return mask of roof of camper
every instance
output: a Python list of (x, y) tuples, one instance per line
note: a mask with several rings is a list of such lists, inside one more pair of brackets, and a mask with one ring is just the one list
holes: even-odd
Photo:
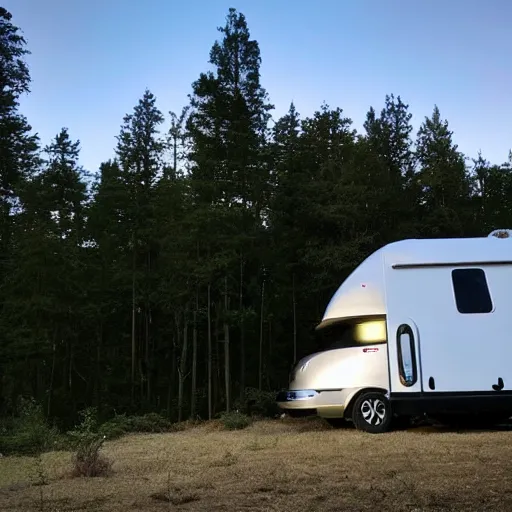
[(512, 261), (512, 239), (501, 239), (495, 236), (472, 238), (417, 239), (409, 239), (391, 243), (378, 250), (373, 254), (381, 254), (386, 264), (394, 266), (409, 265), (449, 264), (480, 263), (489, 262)]
[(327, 306), (322, 322), (318, 327), (328, 324), (339, 319), (364, 316), (386, 315), (386, 308), (384, 286), (383, 264), (397, 268), (423, 266), (450, 265), (457, 265), (461, 266), (487, 263), (512, 262), (512, 239), (501, 239), (494, 236), (476, 238), (424, 239), (408, 239), (394, 242), (382, 247), (367, 257), (347, 278), (338, 289)]

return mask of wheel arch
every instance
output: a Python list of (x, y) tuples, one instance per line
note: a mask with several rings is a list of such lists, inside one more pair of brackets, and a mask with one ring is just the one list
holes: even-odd
[(362, 388), (356, 391), (347, 399), (345, 407), (344, 418), (352, 421), (352, 416), (353, 408), (354, 404), (358, 397), (365, 393), (372, 392), (378, 392), (386, 395), (388, 394), (388, 390), (384, 388), (378, 387), (365, 387), (367, 388)]

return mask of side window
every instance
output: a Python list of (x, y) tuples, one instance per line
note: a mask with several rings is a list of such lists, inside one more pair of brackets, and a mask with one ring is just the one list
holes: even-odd
[(479, 268), (471, 268), (469, 269), (456, 269), (452, 270), (452, 280), (456, 304), (459, 312), (464, 314), (485, 313), (490, 313), (493, 308), (492, 302), (484, 270)]
[(397, 330), (397, 349), (399, 374), (402, 385), (409, 387), (415, 384), (418, 379), (414, 335), (410, 326), (402, 323)]

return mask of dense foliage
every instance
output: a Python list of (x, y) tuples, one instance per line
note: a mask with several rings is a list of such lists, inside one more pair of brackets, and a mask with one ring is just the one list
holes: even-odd
[(293, 103), (284, 117), (271, 121), (272, 106), (260, 80), (260, 52), (243, 15), (231, 9), (211, 50), (209, 67), (192, 85), (189, 104), (167, 120), (149, 89), (121, 123), (115, 159), (102, 164), (92, 186), (79, 164), (79, 144), (65, 128), (44, 148), (19, 110), (19, 96), (30, 91), (26, 43), (5, 8), (0, 13), (0, 412), (8, 417), (16, 408), (19, 397), (34, 398), (44, 415), (67, 429), (85, 407), (95, 407), (101, 416), (160, 413), (169, 421), (211, 417), (242, 407), (251, 398), (262, 415), (273, 412), (272, 391), (286, 385), (291, 364), (314, 347), (313, 327), (319, 322), (328, 299), (348, 273), (371, 252), (387, 242), (410, 237), (478, 236), (512, 224), (512, 171), (510, 163), (491, 165), (482, 156), (470, 162), (457, 148), (448, 124), (436, 106), (414, 135), (409, 109), (400, 96), (386, 95), (382, 109), (369, 108), (362, 133), (356, 133), (342, 109), (323, 105), (310, 117), (302, 118)]

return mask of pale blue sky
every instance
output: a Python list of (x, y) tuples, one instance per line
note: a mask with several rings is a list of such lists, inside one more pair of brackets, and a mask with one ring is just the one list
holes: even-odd
[(208, 66), (209, 51), (231, 5), (245, 14), (252, 37), (259, 41), (262, 57), (262, 82), (276, 108), (274, 118), (283, 115), (293, 99), (301, 115), (310, 115), (325, 101), (332, 107), (340, 106), (360, 130), (370, 104), (380, 111), (387, 93), (399, 94), (410, 105), (415, 130), (436, 103), (449, 122), (461, 150), (474, 157), (480, 148), (492, 163), (504, 163), (512, 146), (512, 82), (510, 21), (512, 17), (512, 2), (508, 0), (247, 0), (231, 1), (220, 0), (4, 0), (3, 4), (13, 15), (13, 22), (23, 30), (32, 54), (28, 59), (33, 80), (31, 94), (22, 101), (22, 109), (45, 144), (65, 125), (73, 138), (81, 141), (81, 162), (87, 170), (96, 171), (100, 163), (112, 156), (123, 115), (130, 112), (147, 87), (157, 96), (159, 108), (165, 113), (171, 110), (179, 111), (186, 102), (191, 84)]

